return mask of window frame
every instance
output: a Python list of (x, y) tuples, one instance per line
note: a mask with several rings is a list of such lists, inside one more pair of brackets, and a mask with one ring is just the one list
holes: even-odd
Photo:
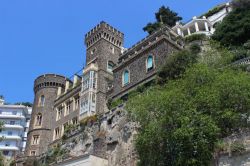
[[(130, 82), (130, 70), (129, 69), (125, 69), (122, 74), (122, 85), (123, 87), (127, 86)], [(125, 72), (128, 72), (128, 81), (126, 84), (125, 81)]]
[[(155, 63), (154, 56), (151, 54), (149, 54), (146, 59), (146, 72), (148, 72), (152, 71), (155, 67)], [(151, 56), (152, 58), (152, 67), (149, 68), (148, 65), (148, 61)]]
[(34, 145), (39, 145), (40, 141), (40, 135), (32, 135), (32, 140), (31, 144)]

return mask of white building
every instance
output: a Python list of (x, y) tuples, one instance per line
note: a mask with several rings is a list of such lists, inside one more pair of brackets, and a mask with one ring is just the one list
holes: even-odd
[(17, 154), (22, 153), (24, 150), (26, 145), (27, 135), (29, 124), (31, 113), (31, 108), (21, 105), (4, 105), (4, 102), (0, 102), (0, 120), (3, 124), (3, 126), (1, 130), (0, 131), (0, 136), (4, 140), (0, 141), (0, 150), (6, 158), (10, 158)]
[[(230, 3), (225, 3), (227, 4), (222, 4), (215, 7), (215, 8), (209, 11), (213, 14), (209, 14), (208, 17), (204, 16), (198, 17), (194, 16), (192, 20), (188, 21), (186, 24), (182, 25), (181, 23), (177, 22), (175, 26), (172, 29), (179, 35), (184, 37), (187, 36), (194, 34), (204, 34), (208, 36), (212, 35), (214, 33), (215, 29), (216, 23), (220, 22), (224, 19), (225, 15), (226, 17), (231, 10), (232, 12), (232, 6), (231, 8)], [(214, 10), (216, 12), (211, 12)]]

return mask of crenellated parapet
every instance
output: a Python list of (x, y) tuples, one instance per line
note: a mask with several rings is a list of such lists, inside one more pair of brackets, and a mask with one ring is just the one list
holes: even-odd
[(35, 93), (39, 90), (43, 88), (50, 88), (48, 87), (56, 88), (60, 87), (65, 88), (65, 84), (68, 79), (65, 77), (60, 75), (54, 74), (45, 74), (43, 75), (42, 75), (36, 78), (35, 82), (34, 83), (34, 91)]
[(85, 44), (87, 47), (87, 49), (94, 45), (96, 42), (102, 39), (104, 39), (110, 42), (118, 47), (120, 47), (123, 45), (124, 41), (124, 35), (123, 33), (119, 31), (115, 28), (103, 21), (101, 22), (87, 33), (85, 36)]

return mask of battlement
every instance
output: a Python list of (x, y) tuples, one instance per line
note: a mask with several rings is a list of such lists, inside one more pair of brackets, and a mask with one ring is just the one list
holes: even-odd
[(85, 36), (85, 44), (87, 47), (88, 48), (92, 46), (95, 43), (101, 39), (104, 39), (112, 43), (118, 47), (120, 47), (123, 45), (124, 39), (124, 34), (118, 30), (107, 23), (103, 21), (101, 22), (87, 33)]
[(43, 88), (53, 87), (55, 88), (60, 87), (65, 88), (65, 84), (67, 80), (71, 81), (69, 79), (63, 76), (55, 74), (45, 74), (43, 75), (42, 75), (36, 78), (35, 82), (34, 83), (34, 91), (35, 93), (39, 90)]

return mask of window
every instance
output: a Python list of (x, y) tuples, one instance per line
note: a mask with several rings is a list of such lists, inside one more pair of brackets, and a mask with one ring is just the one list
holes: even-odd
[(112, 73), (113, 71), (114, 63), (112, 61), (108, 61), (107, 67), (107, 71)]
[(10, 121), (10, 125), (15, 125), (15, 121)]
[(42, 124), (42, 114), (40, 113), (38, 113), (36, 117), (35, 124), (35, 126), (41, 126)]
[(30, 155), (32, 156), (36, 156), (36, 151), (32, 151), (34, 150), (30, 151)]
[(126, 69), (123, 73), (123, 86), (127, 85), (128, 83), (129, 85), (130, 80), (129, 71), (127, 70)]
[(72, 124), (75, 125), (79, 122), (78, 121), (77, 117), (74, 117), (72, 120)]
[(79, 103), (80, 97), (78, 96), (77, 95), (74, 99), (74, 110), (78, 109), (79, 107)]
[(96, 49), (95, 47), (92, 51), (91, 49), (91, 54), (93, 55), (96, 51)]
[(13, 115), (17, 115), (17, 111), (13, 111), (12, 113)]
[(88, 100), (86, 97), (81, 100), (81, 105), (80, 114), (82, 114), (88, 111), (89, 109), (89, 105), (88, 107), (89, 103), (88, 105)]
[(70, 107), (71, 103), (69, 100), (68, 102), (66, 102), (65, 115), (68, 115), (70, 111), (71, 105)]
[(12, 131), (8, 131), (8, 135), (11, 136), (12, 135)]
[(96, 89), (96, 81), (97, 83), (96, 73), (93, 71), (91, 71), (92, 75), (93, 85), (92, 84), (93, 89)]
[(153, 56), (149, 55), (147, 59), (146, 64), (147, 71), (149, 71), (153, 69), (154, 68), (153, 61)]
[(53, 138), (58, 139), (60, 136), (60, 128), (58, 126), (55, 130), (55, 137)]
[(67, 122), (63, 124), (63, 133), (64, 133), (68, 125), (68, 122)]
[(61, 106), (57, 108), (57, 113), (56, 120), (59, 121), (57, 120), (61, 119), (62, 111), (63, 111), (63, 107)]
[(45, 102), (45, 96), (43, 95), (40, 97), (39, 106), (44, 106)]
[(39, 135), (33, 135), (32, 144), (33, 145), (38, 145), (39, 143)]
[(115, 52), (115, 48), (112, 46), (110, 46), (110, 49), (113, 55)]
[(10, 146), (10, 142), (6, 142), (5, 145), (5, 146), (9, 147)]
[(94, 93), (92, 96), (92, 103), (95, 103), (96, 99), (96, 95)]

